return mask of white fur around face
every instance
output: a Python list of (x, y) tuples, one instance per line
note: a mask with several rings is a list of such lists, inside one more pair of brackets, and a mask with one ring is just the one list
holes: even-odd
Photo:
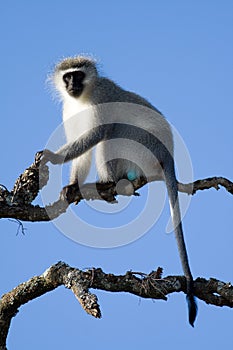
[[(54, 72), (53, 76), (51, 76), (51, 81), (52, 81), (55, 88), (59, 93), (60, 97), (65, 102), (68, 98), (72, 98), (69, 94), (66, 89), (66, 86), (64, 82), (63, 77), (65, 74), (77, 71), (82, 71), (85, 75), (85, 77), (83, 81), (84, 87), (87, 86), (97, 77), (97, 75), (96, 71), (92, 69), (87, 69), (86, 67), (83, 67), (79, 68), (71, 68), (64, 70), (59, 70)], [(77, 98), (80, 99), (84, 99), (86, 89), (84, 88), (84, 92), (83, 92), (81, 97)]]

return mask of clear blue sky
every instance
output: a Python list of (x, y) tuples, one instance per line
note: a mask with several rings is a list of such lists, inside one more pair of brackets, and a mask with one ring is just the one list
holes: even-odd
[[(35, 2), (22, 0), (2, 2), (0, 6), (1, 16), (0, 26), (1, 38), (1, 77), (0, 82), (2, 111), (0, 149), (1, 169), (0, 182), (10, 189), (18, 175), (31, 164), (36, 151), (43, 149), (50, 135), (61, 122), (61, 107), (53, 101), (45, 83), (46, 77), (56, 61), (63, 57), (80, 53), (92, 54), (100, 60), (102, 72), (124, 87), (139, 93), (147, 98), (161, 110), (182, 136), (191, 155), (195, 179), (220, 175), (233, 179), (232, 141), (233, 119), (233, 3), (229, 0), (218, 1), (206, 0), (147, 1), (141, 2), (120, 0), (116, 2), (102, 1), (49, 1)], [(114, 294), (96, 291), (104, 318), (97, 320), (85, 314), (71, 292), (62, 287), (24, 306), (13, 320), (8, 340), (8, 349), (67, 349), (72, 348), (120, 349), (174, 348), (185, 349), (232, 347), (233, 312), (229, 309), (210, 306), (200, 301), (198, 317), (194, 330), (188, 325), (185, 298), (183, 294), (171, 295), (168, 302), (146, 300), (125, 294)], [(0, 295), (6, 292), (34, 275), (41, 274), (46, 268), (60, 260), (79, 268), (100, 267), (105, 271), (122, 274), (129, 270), (148, 272), (160, 265), (164, 268), (164, 276), (182, 273), (173, 234), (167, 235), (165, 229), (169, 216), (167, 204), (158, 221), (151, 230), (135, 242), (122, 247), (107, 249), (92, 248), (75, 243), (66, 237), (51, 223), (25, 223), (26, 235), (16, 235), (17, 225), (4, 219), (0, 221), (1, 242), (0, 268), (1, 272)], [(194, 195), (184, 220), (186, 238), (192, 270), (195, 277), (214, 277), (224, 281), (233, 281), (233, 197), (223, 189), (218, 192), (213, 189)], [(88, 218), (89, 208), (83, 203), (74, 210)], [(124, 215), (132, 216), (131, 207), (124, 209)], [(143, 198), (133, 200), (143, 203)], [(154, 206), (158, 205), (154, 194)]]

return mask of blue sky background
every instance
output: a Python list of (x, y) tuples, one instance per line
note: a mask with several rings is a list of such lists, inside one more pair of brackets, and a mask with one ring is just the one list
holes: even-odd
[[(233, 163), (232, 159), (233, 101), (233, 4), (231, 0), (181, 1), (145, 1), (141, 3), (133, 1), (54, 1), (34, 2), (22, 0), (2, 2), (0, 6), (1, 60), (1, 77), (0, 81), (2, 113), (0, 147), (1, 170), (0, 183), (12, 189), (14, 181), (32, 162), (36, 151), (43, 149), (50, 135), (61, 121), (61, 107), (52, 100), (45, 83), (47, 74), (60, 58), (81, 53), (92, 54), (100, 60), (102, 72), (127, 89), (140, 93), (157, 106), (176, 127), (184, 139), (191, 156), (195, 179), (221, 175), (232, 179)], [(229, 309), (211, 306), (199, 301), (199, 312), (194, 330), (188, 325), (186, 301), (183, 294), (171, 295), (168, 302), (146, 300), (122, 293), (114, 294), (96, 290), (104, 318), (96, 320), (84, 312), (70, 291), (62, 287), (23, 306), (17, 316), (13, 319), (8, 340), (8, 349), (62, 349), (66, 348), (131, 349), (164, 348), (194, 349), (207, 347), (214, 349), (232, 346), (233, 311)], [(52, 223), (25, 223), (26, 235), (16, 235), (17, 225), (4, 219), (0, 221), (1, 239), (0, 269), (1, 273), (0, 294), (7, 292), (20, 283), (41, 272), (60, 259), (77, 268), (100, 267), (107, 272), (123, 274), (128, 270), (148, 272), (162, 265), (165, 275), (182, 273), (174, 236), (165, 234), (165, 229), (169, 216), (167, 205), (156, 225), (145, 235), (135, 242), (119, 248), (109, 249), (97, 249), (80, 245), (70, 240), (60, 233)], [(213, 189), (194, 195), (184, 221), (186, 238), (192, 270), (195, 277), (214, 277), (224, 281), (233, 281), (233, 251), (232, 218), (233, 198), (223, 188), (218, 192)], [(83, 202), (75, 211), (85, 213), (89, 209)], [(139, 205), (143, 199), (134, 199)]]

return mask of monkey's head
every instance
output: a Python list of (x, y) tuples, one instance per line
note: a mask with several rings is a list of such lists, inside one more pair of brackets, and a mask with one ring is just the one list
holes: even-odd
[(67, 58), (58, 63), (55, 69), (53, 76), (53, 80), (56, 88), (60, 93), (62, 97), (67, 98), (67, 93), (70, 97), (77, 98), (88, 93), (88, 89), (95, 81), (98, 75), (96, 67), (96, 62), (92, 59), (88, 57), (82, 56), (78, 56), (73, 58)]

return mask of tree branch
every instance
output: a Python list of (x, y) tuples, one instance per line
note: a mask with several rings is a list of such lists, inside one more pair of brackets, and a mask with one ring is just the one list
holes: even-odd
[[(12, 218), (25, 221), (50, 221), (59, 216), (66, 211), (70, 203), (75, 202), (77, 205), (81, 200), (100, 199), (110, 202), (115, 202), (118, 194), (128, 195), (139, 195), (136, 191), (148, 183), (154, 181), (158, 181), (158, 178), (152, 177), (147, 179), (143, 178), (137, 179), (131, 182), (132, 190), (129, 194), (123, 192), (119, 192), (119, 187), (114, 183), (100, 183), (84, 184), (81, 189), (76, 185), (69, 186), (64, 188), (59, 199), (52, 204), (44, 207), (31, 204), (38, 194), (40, 189), (47, 184), (49, 176), (49, 171), (47, 165), (43, 166), (40, 170), (40, 160), (41, 154), (37, 153), (33, 164), (20, 175), (11, 191), (7, 190), (4, 185), (0, 185), (0, 218)], [(194, 195), (197, 191), (212, 188), (219, 189), (219, 186), (223, 186), (229, 193), (233, 194), (233, 182), (223, 177), (214, 177), (205, 179), (198, 180), (193, 183), (186, 184), (178, 183), (178, 191)]]
[[(97, 297), (89, 291), (90, 288), (113, 292), (125, 292), (133, 294), (143, 298), (160, 299), (167, 300), (167, 295), (176, 292), (186, 292), (186, 280), (184, 276), (168, 276), (161, 279), (162, 269), (158, 267), (157, 271), (153, 271), (149, 274), (129, 271), (124, 275), (105, 274), (100, 268), (95, 268), (84, 271), (71, 267), (63, 262), (59, 262), (46, 270), (42, 275), (33, 277), (26, 282), (22, 283), (11, 291), (3, 295), (0, 301), (0, 350), (6, 350), (6, 340), (12, 318), (18, 313), (20, 307), (26, 303), (63, 285), (72, 291), (84, 310), (93, 317), (98, 318), (102, 317)], [(213, 279), (197, 278), (194, 282), (194, 292), (197, 297), (207, 303), (212, 305), (233, 307), (233, 288), (230, 283), (226, 283)]]

